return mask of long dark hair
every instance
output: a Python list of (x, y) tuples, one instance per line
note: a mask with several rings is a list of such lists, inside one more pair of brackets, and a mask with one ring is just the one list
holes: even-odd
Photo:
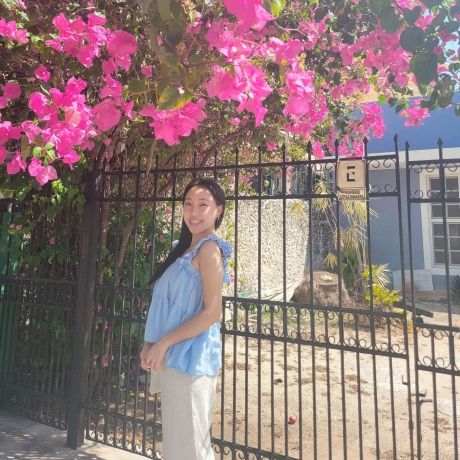
[[(168, 255), (166, 259), (153, 274), (149, 284), (154, 284), (163, 274), (169, 266), (189, 248), (192, 240), (192, 235), (183, 219), (182, 221), (181, 230), (178, 242), (177, 244)], [(222, 212), (216, 220), (215, 229), (219, 228), (223, 220), (225, 209), (225, 193), (218, 183), (214, 179), (208, 178), (195, 178), (185, 187), (182, 202), (183, 204), (189, 191), (194, 187), (198, 186), (208, 189), (216, 202), (217, 206), (222, 206)]]

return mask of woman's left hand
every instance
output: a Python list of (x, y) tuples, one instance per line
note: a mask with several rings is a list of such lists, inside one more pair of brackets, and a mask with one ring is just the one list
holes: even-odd
[(169, 348), (160, 340), (151, 346), (145, 355), (145, 359), (146, 363), (150, 366), (150, 370), (159, 371), (162, 363), (165, 358), (166, 353)]

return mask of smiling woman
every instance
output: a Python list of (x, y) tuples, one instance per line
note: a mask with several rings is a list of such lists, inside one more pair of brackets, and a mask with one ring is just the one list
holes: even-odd
[(153, 276), (154, 288), (144, 336), (145, 342), (141, 352), (141, 366), (152, 373), (150, 392), (161, 392), (162, 410), (162, 422), (165, 460), (210, 460), (214, 458), (210, 438), (210, 428), (213, 415), (217, 376), (221, 363), (220, 320), (222, 305), (222, 284), (229, 281), (227, 266), (231, 251), (231, 245), (217, 237), (214, 232), (221, 224), (225, 208), (225, 194), (219, 185), (211, 179), (194, 179), (186, 188), (184, 192), (182, 229), (179, 240), (173, 243), (174, 247), (164, 263)]

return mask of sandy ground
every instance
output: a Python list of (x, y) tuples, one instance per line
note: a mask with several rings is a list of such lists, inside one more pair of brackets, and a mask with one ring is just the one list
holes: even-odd
[[(374, 356), (366, 351), (372, 347), (372, 335), (369, 326), (360, 323), (358, 334), (353, 320), (345, 326), (344, 341), (355, 349), (347, 351), (308, 345), (288, 344), (262, 339), (225, 335), (225, 366), (219, 392), (212, 434), (217, 438), (295, 459), (316, 458), (322, 459), (331, 458), (336, 459), (411, 458), (409, 411), (416, 427), (415, 372), (410, 370), (411, 395), (409, 399), (408, 368), (413, 369), (414, 353), (412, 325), (409, 324), (408, 344), (405, 344), (403, 329), (395, 322), (381, 322), (375, 332), (376, 348), (383, 351), (392, 350), (396, 356)], [(454, 403), (457, 410), (457, 427), (460, 427), (460, 378), (419, 370), (420, 417), (422, 441), (421, 445), (422, 459), (454, 459)], [(430, 364), (432, 358), (440, 367), (449, 367), (449, 334), (438, 331), (433, 338), (423, 328), (418, 334), (419, 363)], [(314, 323), (318, 341), (336, 344), (340, 341), (336, 318), (333, 314), (328, 321), (328, 330), (326, 334), (324, 317), (316, 317)], [(448, 325), (448, 317), (445, 307), (428, 303), (419, 306), (434, 311), (434, 317), (429, 322)], [(460, 333), (452, 336), (455, 351), (456, 371), (460, 369)], [(457, 306), (452, 316), (453, 326), (460, 327), (460, 313)], [(311, 337), (311, 322), (305, 321), (301, 330)], [(298, 328), (289, 325), (286, 332), (292, 336)], [(245, 319), (237, 327), (244, 329)], [(221, 454), (215, 458), (232, 458)], [(358, 341), (361, 347), (358, 352), (355, 347)], [(282, 331), (282, 320), (278, 326)]]

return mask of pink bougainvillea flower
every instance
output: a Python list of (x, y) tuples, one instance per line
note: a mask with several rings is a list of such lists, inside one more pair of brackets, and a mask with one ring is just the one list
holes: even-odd
[(430, 26), (436, 16), (437, 15), (431, 14), (422, 14), (417, 20), (414, 25), (422, 29), (422, 30), (426, 30), (426, 28)]
[(21, 125), (22, 128), (28, 139), (30, 143), (34, 141), (35, 137), (39, 135), (42, 131), (42, 129), (31, 121), (29, 120), (25, 120)]
[(170, 146), (176, 144), (180, 141), (180, 137), (188, 137), (192, 132), (197, 130), (200, 122), (206, 118), (206, 116), (203, 110), (205, 103), (204, 99), (199, 99), (197, 103), (189, 102), (180, 108), (172, 110), (158, 110), (152, 103), (140, 111), (140, 115), (151, 117), (153, 121), (150, 125), (154, 131), (155, 138), (164, 140), (166, 144)]
[(122, 96), (122, 90), (123, 88), (121, 83), (117, 80), (113, 78), (108, 74), (105, 76), (106, 86), (101, 90), (100, 95), (101, 99), (111, 96), (114, 100), (121, 100)]
[(104, 73), (104, 74), (109, 75), (117, 71), (118, 68), (116, 64), (114, 59), (110, 58), (112, 59), (102, 61), (102, 69)]
[(88, 16), (88, 25), (92, 27), (93, 26), (104, 26), (106, 23), (106, 19), (103, 17), (96, 14), (90, 13)]
[(26, 31), (22, 29), (17, 29), (16, 21), (9, 21), (7, 22), (4, 18), (0, 18), (0, 36), (3, 36), (10, 40), (14, 40), (21, 44), (25, 44), (28, 40)]
[(5, 96), (7, 100), (12, 100), (17, 98), (20, 97), (21, 93), (21, 89), (18, 83), (13, 82), (9, 82), (2, 86), (3, 94), (4, 98)]
[(237, 100), (242, 92), (245, 86), (243, 81), (239, 81), (236, 77), (232, 75), (219, 66), (213, 66), (213, 77), (206, 86), (209, 97), (217, 97), (222, 100)]
[(87, 83), (85, 80), (73, 77), (72, 77), (67, 81), (66, 86), (66, 92), (67, 92), (72, 95), (80, 94), (87, 87)]
[(99, 55), (99, 49), (91, 44), (90, 44), (80, 46), (78, 50), (75, 55), (77, 59), (84, 67), (88, 68), (92, 68), (94, 58)]
[(39, 171), (43, 168), (42, 163), (40, 159), (34, 156), (29, 164), (28, 169), (29, 173), (32, 177), (36, 177), (39, 173)]
[(128, 32), (121, 30), (117, 30), (109, 34), (107, 46), (107, 50), (110, 56), (117, 58), (121, 58), (127, 55), (131, 55), (135, 53), (137, 49), (136, 37)]
[(232, 0), (224, 0), (224, 5), (228, 12), (232, 14), (240, 21), (243, 28), (252, 28), (256, 30), (260, 30), (263, 29), (266, 23), (275, 19), (268, 11), (263, 8), (263, 0), (242, 0), (238, 1)]
[(81, 112), (77, 110), (73, 110), (69, 108), (68, 108), (64, 110), (65, 114), (65, 118), (64, 119), (67, 124), (75, 128), (79, 126), (82, 118)]
[(240, 104), (237, 108), (237, 112), (240, 113), (244, 110), (246, 110), (254, 114), (255, 118), (255, 126), (258, 127), (262, 122), (268, 110), (262, 105), (261, 99), (247, 97), (242, 100)]
[(51, 74), (47, 68), (42, 64), (35, 70), (35, 74), (36, 78), (45, 82), (47, 82), (50, 80), (51, 76)]
[(321, 159), (324, 158), (324, 150), (320, 142), (319, 141), (315, 141), (312, 146), (312, 152), (313, 156), (317, 159)]
[(377, 138), (382, 138), (384, 134), (385, 130), (385, 124), (383, 119), (382, 110), (381, 106), (376, 103), (368, 103), (362, 105), (363, 116), (361, 120), (361, 124), (365, 127), (366, 131), (372, 132), (373, 136)]
[(423, 119), (431, 117), (431, 116), (428, 112), (428, 108), (415, 107), (411, 108), (408, 108), (400, 112), (402, 117), (406, 118), (404, 125), (407, 126), (420, 126)]
[(73, 164), (79, 161), (80, 160), (80, 156), (75, 150), (71, 149), (63, 153), (59, 152), (59, 156), (65, 164)]
[(267, 52), (272, 53), (275, 59), (275, 62), (280, 63), (283, 61), (290, 62), (296, 59), (299, 54), (303, 49), (305, 45), (299, 40), (291, 39), (285, 42), (275, 37), (271, 37), (268, 42), (267, 47)]
[(49, 101), (46, 96), (39, 92), (33, 92), (29, 99), (29, 107), (34, 110), (37, 115), (40, 119), (45, 121), (50, 120), (52, 116), (56, 114), (57, 109), (48, 105)]
[(273, 151), (277, 149), (277, 144), (273, 141), (268, 141), (266, 144), (266, 149), (269, 151)]
[(25, 171), (27, 166), (27, 164), (22, 158), (21, 154), (17, 151), (16, 153), (9, 163), (7, 165), (7, 173), (10, 175), (17, 174), (20, 170)]
[(234, 117), (230, 119), (230, 124), (234, 126), (239, 126), (241, 123), (241, 119), (236, 117)]
[(0, 96), (0, 110), (4, 108), (8, 105), (8, 99), (6, 97), (2, 96)]
[(115, 102), (111, 99), (106, 99), (95, 106), (93, 111), (94, 117), (94, 121), (101, 131), (107, 131), (111, 129), (116, 126), (119, 122), (121, 118), (121, 114), (120, 110), (116, 106)]
[(153, 73), (153, 69), (152, 65), (145, 65), (141, 67), (141, 72), (144, 76), (148, 78), (152, 77)]
[(22, 130), (20, 126), (14, 126), (10, 121), (6, 121), (2, 123), (0, 123), (0, 145), (5, 143), (10, 139), (16, 140), (20, 139), (22, 134)]
[(134, 106), (134, 101), (127, 101), (121, 103), (121, 107), (126, 116), (129, 120), (133, 120), (136, 116), (136, 112), (133, 110)]
[(49, 165), (43, 166), (39, 158), (33, 157), (28, 167), (28, 171), (30, 176), (34, 177), (41, 186), (45, 185), (49, 181), (57, 179), (57, 173), (54, 167)]

